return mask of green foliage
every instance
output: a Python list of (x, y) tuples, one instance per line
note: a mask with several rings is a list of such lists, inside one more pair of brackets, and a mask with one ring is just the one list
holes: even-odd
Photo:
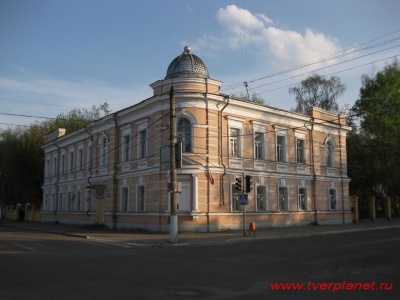
[(294, 110), (296, 112), (304, 114), (306, 113), (306, 108), (314, 106), (322, 108), (329, 111), (337, 112), (339, 109), (336, 99), (343, 94), (347, 87), (341, 81), (339, 77), (333, 76), (328, 79), (317, 74), (314, 74), (304, 80), (297, 86), (289, 88), (289, 94), (295, 95), (295, 99), (297, 104)]
[[(381, 196), (388, 195), (393, 199), (400, 194), (400, 187), (398, 179), (400, 175), (400, 63), (396, 59), (390, 64), (386, 65), (383, 70), (378, 72), (375, 76), (363, 75), (359, 98), (355, 103), (352, 109), (353, 114), (358, 115), (360, 127), (358, 132), (354, 133), (354, 137), (350, 136), (348, 140), (349, 166), (349, 171), (351, 170), (352, 181), (350, 187), (352, 192), (356, 193), (363, 189), (367, 190), (367, 194), (379, 197)], [(354, 157), (365, 155), (364, 163), (365, 165), (364, 171), (358, 167), (351, 161)]]
[(0, 195), (4, 195), (4, 199), (0, 199), (7, 204), (27, 203), (36, 204), (40, 204), (42, 199), (42, 194), (41, 185), (43, 180), (44, 164), (44, 157), (41, 148), (44, 142), (45, 135), (53, 131), (58, 128), (65, 128), (67, 133), (72, 132), (83, 127), (87, 124), (102, 117), (110, 113), (108, 102), (103, 103), (98, 106), (92, 106), (91, 110), (83, 109), (74, 109), (64, 114), (59, 114), (55, 119), (33, 124), (27, 127), (19, 127), (0, 131), (0, 173), (1, 185), (4, 189)]
[(242, 92), (236, 95), (235, 93), (233, 96), (247, 101), (251, 101), (259, 104), (266, 105), (267, 105), (265, 101), (259, 94), (255, 93), (252, 94), (249, 100), (248, 95)]

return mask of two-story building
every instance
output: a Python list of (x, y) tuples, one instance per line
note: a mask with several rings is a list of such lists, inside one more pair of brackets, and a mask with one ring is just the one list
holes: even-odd
[[(210, 79), (207, 67), (199, 57), (186, 51), (171, 62), (164, 79), (152, 83), (153, 96), (127, 108), (104, 117), (74, 132), (67, 133), (62, 128), (48, 135), (42, 148), (45, 153), (45, 175), (43, 187), (42, 221), (87, 224), (104, 224), (110, 228), (139, 228), (144, 230), (168, 232), (170, 211), (169, 177), (170, 114), (169, 107), (169, 92), (172, 84), (176, 94), (176, 116), (178, 140), (182, 142), (182, 165), (177, 169), (179, 186), (178, 203), (179, 212), (178, 221), (179, 231), (213, 231), (242, 228), (242, 209), (246, 209), (247, 221), (256, 222), (258, 228), (274, 226), (339, 223), (351, 223), (349, 200), (346, 153), (346, 133), (351, 129), (346, 124), (346, 117), (313, 107), (309, 109), (306, 115), (299, 114), (220, 94), (221, 81)], [(240, 205), (236, 179), (241, 177), (243, 187), (246, 174), (252, 176), (252, 189), (248, 194), (248, 205)]]

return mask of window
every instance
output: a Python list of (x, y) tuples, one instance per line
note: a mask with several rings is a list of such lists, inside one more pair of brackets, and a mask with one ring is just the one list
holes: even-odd
[(80, 211), (81, 209), (81, 193), (82, 192), (78, 191), (76, 193), (76, 211)]
[(90, 194), (90, 190), (87, 190), (86, 193), (86, 198), (85, 209), (88, 213), (90, 210), (90, 205), (91, 201)]
[(307, 210), (307, 192), (306, 188), (302, 187), (299, 187), (298, 192), (298, 201), (299, 209), (302, 210)]
[(285, 162), (286, 160), (286, 147), (285, 143), (286, 141), (286, 137), (284, 136), (277, 136), (276, 153), (276, 158), (278, 162)]
[(87, 162), (87, 166), (88, 170), (91, 170), (92, 168), (93, 153), (93, 149), (92, 145), (89, 145), (88, 147)]
[(68, 192), (67, 206), (66, 210), (69, 211), (71, 211), (72, 203), (72, 193), (70, 192)]
[(229, 142), (229, 152), (230, 156), (238, 157), (239, 155), (239, 129), (233, 128), (230, 129)]
[(124, 135), (123, 140), (123, 146), (122, 161), (125, 162), (129, 161), (130, 157), (130, 135)]
[(326, 163), (327, 167), (333, 167), (334, 159), (334, 145), (331, 140), (326, 143)]
[(71, 151), (69, 154), (69, 172), (73, 172), (74, 170), (74, 153)]
[(337, 209), (336, 196), (336, 190), (331, 188), (329, 190), (329, 209), (331, 210), (335, 210)]
[(146, 158), (146, 150), (147, 136), (147, 132), (145, 128), (144, 130), (140, 131), (138, 137), (139, 141), (138, 142), (138, 158), (141, 159)]
[(288, 188), (286, 187), (279, 187), (278, 202), (278, 207), (280, 211), (288, 211), (289, 206), (288, 203)]
[(191, 122), (186, 118), (181, 118), (178, 123), (177, 126), (177, 132), (178, 142), (182, 142), (183, 146), (182, 151), (185, 152), (192, 152), (192, 129)]
[(234, 184), (232, 184), (231, 187), (231, 197), (232, 207), (232, 211), (241, 211), (241, 205), (239, 203), (239, 190), (238, 192)]
[(107, 163), (107, 158), (108, 146), (108, 142), (106, 137), (105, 136), (102, 140), (101, 145), (101, 153), (100, 164), (101, 166), (105, 166)]
[(79, 149), (78, 152), (78, 171), (82, 171), (83, 169), (83, 149)]
[(141, 185), (137, 187), (137, 211), (142, 212), (146, 211), (145, 210), (145, 186)]
[(58, 207), (58, 211), (63, 211), (63, 194), (61, 193), (59, 193), (59, 197), (58, 202), (59, 200)]
[(65, 172), (64, 168), (65, 164), (65, 154), (61, 154), (60, 165), (60, 175), (63, 175)]
[(46, 159), (45, 168), (45, 174), (46, 176), (50, 176), (50, 159), (48, 158)]
[(266, 186), (257, 186), (256, 193), (256, 199), (257, 203), (256, 210), (259, 211), (266, 211), (267, 209), (267, 199)]
[(129, 202), (129, 192), (128, 187), (124, 187), (122, 190), (121, 208), (121, 211), (124, 212), (128, 212)]
[(50, 211), (54, 211), (55, 209), (55, 194), (51, 194), (50, 210)]
[(52, 174), (52, 175), (56, 175), (57, 167), (57, 157), (53, 157), (53, 164), (52, 169), (53, 167)]
[(48, 201), (49, 195), (47, 194), (45, 194), (44, 199), (44, 204), (43, 211), (48, 211)]
[(263, 140), (264, 142), (264, 134), (260, 132), (255, 132), (254, 139), (254, 158), (257, 159), (263, 159), (264, 153)]
[(301, 139), (297, 139), (296, 142), (296, 159), (297, 163), (302, 163), (302, 164), (306, 162), (305, 157), (305, 140)]

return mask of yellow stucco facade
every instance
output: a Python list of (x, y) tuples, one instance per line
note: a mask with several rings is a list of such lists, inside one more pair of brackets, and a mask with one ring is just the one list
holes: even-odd
[[(169, 177), (168, 161), (169, 131), (169, 91), (172, 84), (176, 93), (176, 106), (178, 139), (183, 142), (182, 167), (177, 170), (179, 186), (179, 231), (214, 231), (241, 228), (244, 206), (248, 222), (256, 222), (258, 228), (276, 226), (337, 223), (348, 223), (352, 221), (349, 202), (346, 149), (346, 134), (350, 129), (346, 124), (345, 116), (335, 114), (311, 107), (306, 115), (299, 114), (224, 95), (219, 92), (222, 83), (207, 76), (192, 76), (191, 71), (152, 83), (153, 96), (137, 104), (102, 118), (75, 132), (66, 133), (61, 130), (49, 135), (43, 148), (45, 155), (45, 175), (43, 189), (42, 221), (57, 221), (67, 223), (92, 224), (104, 224), (111, 228), (136, 228), (144, 230), (168, 232), (170, 199), (168, 187)], [(252, 176), (252, 189), (248, 194), (248, 205), (238, 205), (239, 192), (235, 188), (235, 179), (241, 177), (244, 186), (244, 175)]]

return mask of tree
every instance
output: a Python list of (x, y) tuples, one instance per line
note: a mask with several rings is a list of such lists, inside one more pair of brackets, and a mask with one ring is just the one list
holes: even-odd
[[(391, 64), (387, 64), (384, 68), (373, 76), (369, 75), (363, 75), (359, 98), (355, 103), (352, 109), (353, 114), (359, 117), (360, 121), (359, 139), (364, 143), (368, 142), (365, 146), (365, 153), (368, 167), (374, 175), (374, 181), (360, 183), (365, 185), (369, 184), (373, 187), (369, 195), (378, 196), (390, 196), (395, 200), (396, 196), (400, 194), (400, 186), (397, 181), (400, 175), (400, 67), (400, 63), (395, 59)], [(352, 175), (361, 176), (357, 173)], [(353, 184), (360, 184), (358, 181)]]
[(306, 113), (306, 108), (314, 106), (322, 108), (329, 111), (337, 112), (339, 109), (336, 99), (343, 94), (347, 87), (341, 81), (339, 77), (333, 76), (328, 79), (317, 74), (314, 74), (304, 80), (297, 86), (289, 88), (289, 94), (294, 94), (297, 105), (294, 111), (304, 114)]
[(35, 204), (41, 204), (42, 195), (41, 185), (43, 180), (43, 172), (44, 160), (43, 153), (41, 149), (45, 139), (45, 135), (53, 131), (58, 128), (65, 128), (67, 132), (72, 132), (83, 127), (87, 124), (102, 117), (110, 113), (108, 102), (96, 106), (92, 106), (91, 109), (74, 109), (64, 114), (59, 114), (55, 119), (33, 124), (27, 127), (19, 127), (0, 131), (0, 159), (1, 201), (6, 204), (28, 203)]
[(237, 95), (233, 95), (233, 96), (238, 98), (241, 99), (248, 101), (252, 101), (252, 102), (264, 105), (268, 105), (265, 102), (265, 101), (259, 94), (255, 93), (252, 94), (249, 100), (248, 95), (242, 92)]

